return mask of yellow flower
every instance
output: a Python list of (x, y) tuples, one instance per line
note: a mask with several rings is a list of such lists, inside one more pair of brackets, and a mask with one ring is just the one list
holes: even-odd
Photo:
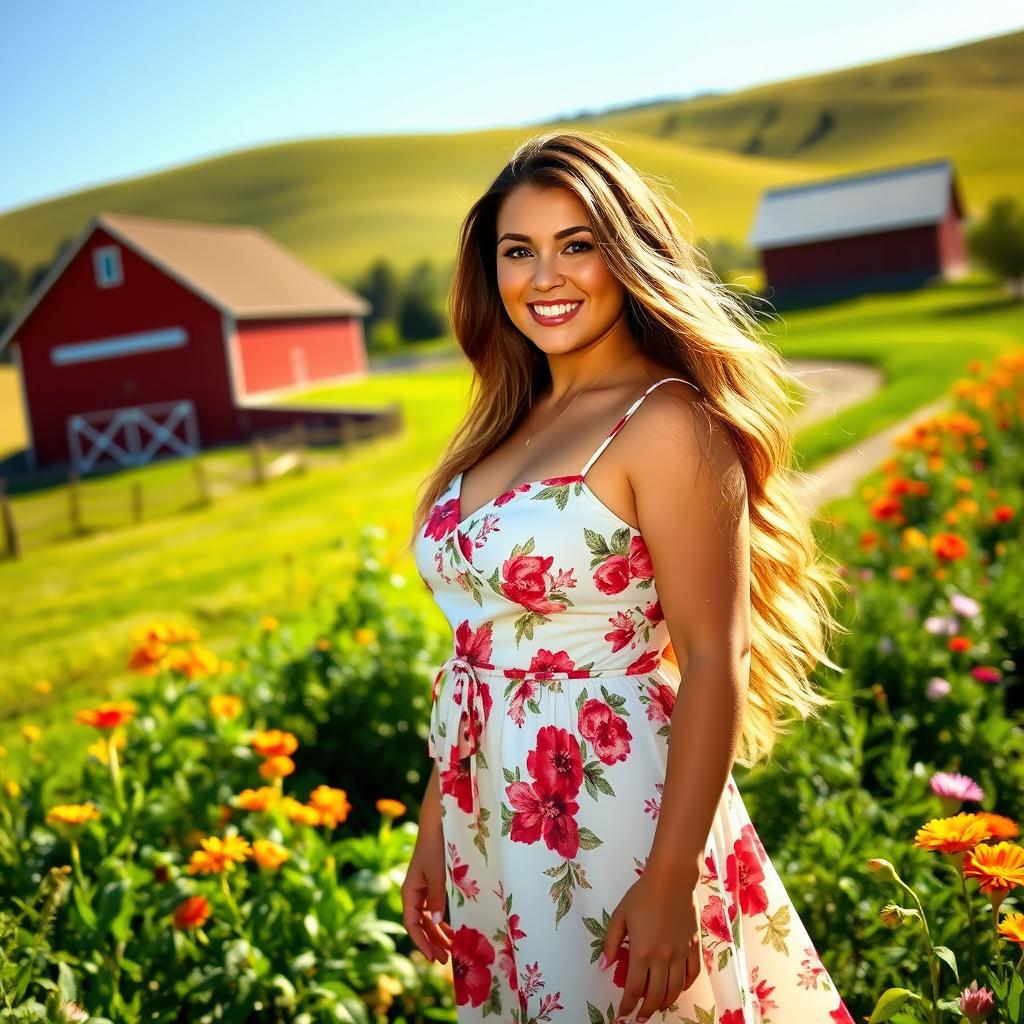
[(8, 796), (13, 799), (17, 797), (20, 793), (20, 785), (16, 780), (8, 779), (4, 783), (5, 790)]
[(928, 545), (928, 540), (926, 535), (920, 530), (914, 527), (908, 527), (902, 531), (902, 547), (904, 551), (920, 549), (927, 549)]
[(325, 651), (330, 649), (330, 641), (326, 638), (322, 637), (317, 640), (316, 645), (317, 649), (321, 651)]
[(263, 632), (272, 632), (278, 629), (279, 625), (279, 621), (274, 616), (266, 615), (261, 618), (260, 623), (260, 627)]
[(52, 690), (52, 683), (45, 679), (39, 679), (34, 685), (36, 692), (40, 694), (49, 694)]
[(1024, 849), (1005, 840), (995, 844), (981, 843), (968, 853), (964, 860), (963, 871), (964, 876), (978, 878), (980, 882), (980, 891), (986, 893), (999, 891), (1006, 892), (1024, 884)]
[(242, 711), (242, 701), (239, 696), (231, 694), (215, 694), (210, 699), (209, 705), (212, 714), (218, 717), (229, 719), (236, 718)]
[(253, 858), (261, 867), (271, 870), (278, 868), (290, 856), (289, 851), (279, 844), (266, 839), (256, 839), (253, 844)]
[(332, 828), (346, 820), (351, 807), (345, 790), (320, 785), (311, 792), (308, 804), (317, 809), (321, 816), (322, 823)]
[(354, 633), (355, 642), (360, 645), (369, 645), (375, 641), (377, 634), (373, 629), (366, 627), (359, 627)]
[(250, 739), (250, 744), (257, 753), (264, 757), (269, 757), (292, 754), (297, 748), (298, 742), (295, 734), (277, 729), (271, 729), (258, 732)]
[(951, 817), (932, 819), (917, 831), (913, 844), (919, 848), (949, 853), (956, 853), (971, 849), (979, 843), (991, 837), (991, 833), (984, 819), (973, 813), (960, 813)]
[(281, 796), (274, 787), (264, 786), (256, 789), (246, 788), (235, 797), (237, 806), (245, 810), (254, 811), (265, 811), (277, 805)]
[[(96, 740), (87, 746), (86, 750), (87, 754), (93, 757), (101, 763), (105, 764), (109, 762), (110, 754), (110, 750), (108, 740), (105, 736), (101, 736)], [(121, 733), (111, 733), (115, 748), (122, 749), (126, 746), (125, 736)]]
[(21, 735), (30, 743), (34, 743), (38, 741), (42, 735), (42, 731), (38, 726), (32, 725), (25, 725), (21, 727)]
[(376, 801), (376, 808), (379, 812), (392, 818), (400, 816), (406, 812), (407, 808), (403, 803), (397, 800), (388, 798), (381, 798)]
[(45, 819), (51, 824), (75, 827), (81, 826), (90, 821), (101, 817), (100, 810), (93, 804), (88, 802), (83, 804), (75, 804), (57, 805), (49, 809)]
[(1024, 913), (1018, 912), (1012, 912), (1005, 915), (999, 923), (997, 929), (999, 934), (1024, 947)]
[(321, 814), (316, 808), (306, 805), (290, 796), (282, 796), (279, 807), (291, 821), (315, 827), (321, 824)]
[(199, 841), (202, 849), (194, 851), (190, 857), (189, 874), (203, 873), (207, 874), (218, 873), (231, 868), (236, 863), (242, 863), (252, 851), (251, 846), (245, 838), (237, 835), (229, 835), (222, 839), (215, 836), (204, 837)]
[(7, 751), (5, 747), (0, 743), (0, 758), (7, 757)]
[(278, 755), (265, 759), (259, 767), (259, 774), (269, 780), (282, 778), (293, 773), (296, 767), (293, 759), (285, 755)]

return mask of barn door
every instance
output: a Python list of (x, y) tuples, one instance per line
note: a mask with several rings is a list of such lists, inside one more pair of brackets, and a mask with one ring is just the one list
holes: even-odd
[(69, 450), (72, 463), (80, 473), (86, 473), (98, 465), (111, 464), (126, 467), (147, 463), (161, 454), (193, 455), (198, 452), (200, 442), (193, 403), (189, 399), (86, 413), (69, 417), (67, 423)]

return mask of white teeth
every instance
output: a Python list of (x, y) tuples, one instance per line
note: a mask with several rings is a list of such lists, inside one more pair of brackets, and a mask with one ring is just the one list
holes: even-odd
[(579, 305), (579, 301), (574, 303), (551, 306), (546, 306), (534, 305), (534, 309), (540, 316), (549, 317), (560, 316)]

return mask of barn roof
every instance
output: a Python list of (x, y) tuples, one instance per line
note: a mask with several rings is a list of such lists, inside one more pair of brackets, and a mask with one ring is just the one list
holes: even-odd
[(327, 278), (259, 230), (251, 226), (213, 224), (103, 212), (94, 216), (76, 241), (47, 274), (0, 338), (0, 350), (5, 346), (98, 226), (221, 310), (239, 319), (314, 316), (364, 316), (372, 307), (362, 297)]
[(833, 178), (800, 185), (767, 190), (763, 193), (749, 240), (750, 245), (760, 249), (866, 234), (895, 229), (937, 224), (946, 216), (951, 193), (959, 218), (964, 214), (951, 161), (943, 158), (919, 164)]

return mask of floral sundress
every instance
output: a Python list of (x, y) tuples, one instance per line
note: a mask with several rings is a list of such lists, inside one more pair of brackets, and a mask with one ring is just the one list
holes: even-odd
[[(473, 511), (461, 509), (461, 472), (441, 496), (415, 543), (416, 568), (453, 629), (454, 653), (440, 665), (433, 684), (428, 752), (439, 764), (449, 924), (453, 927), (452, 966), (459, 1024), (489, 1020), (497, 1024), (613, 1024), (628, 970), (628, 946), (604, 973), (597, 965), (611, 912), (644, 869), (655, 831), (666, 773), (670, 720), (681, 676), (675, 662), (663, 656), (669, 638), (644, 537), (602, 503), (584, 481), (590, 468), (649, 393), (670, 377), (655, 382), (632, 404), (578, 474), (523, 482)], [(720, 797), (697, 885), (702, 966), (698, 977), (669, 1010), (655, 1012), (649, 1020), (677, 1024), (853, 1024), (850, 1016), (762, 845), (730, 773)]]

